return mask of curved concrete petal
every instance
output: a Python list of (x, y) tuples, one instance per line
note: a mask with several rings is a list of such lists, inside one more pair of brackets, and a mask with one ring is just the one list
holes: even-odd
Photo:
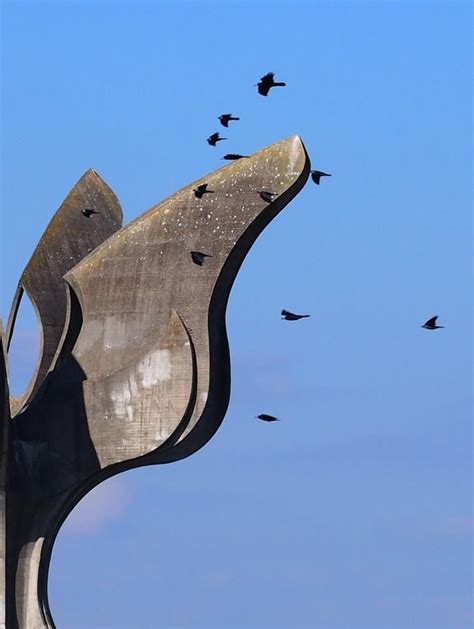
[(180, 424), (189, 420), (189, 413), (194, 408), (196, 389), (196, 367), (191, 339), (179, 317), (172, 311), (165, 336), (144, 354), (137, 357), (134, 363), (104, 378), (88, 379), (83, 383), (84, 403), (89, 420), (89, 432), (102, 468), (141, 456), (157, 448), (173, 435)]
[[(12, 337), (15, 320), (24, 289), (26, 291), (36, 311), (40, 326), (41, 337), (40, 358), (34, 375), (26, 392), (15, 399), (15, 409), (16, 413), (29, 403), (39, 388), (48, 372), (53, 368), (61, 342), (67, 315), (67, 290), (62, 276), (107, 238), (122, 226), (122, 213), (120, 205), (113, 192), (94, 170), (88, 170), (73, 187), (49, 223), (22, 275), (14, 298), (7, 328), (8, 345)], [(99, 212), (87, 218), (81, 211), (87, 208)]]
[[(178, 431), (175, 437), (182, 439), (195, 427), (206, 407), (211, 425), (208, 435), (213, 434), (222, 420), (229, 400), (229, 369), (224, 317), (228, 296), (237, 271), (250, 247), (260, 232), (303, 186), (309, 174), (309, 161), (301, 140), (294, 136), (231, 164), (189, 185), (147, 212), (106, 241), (65, 276), (78, 297), (83, 315), (83, 326), (72, 354), (89, 380), (98, 380), (127, 366), (132, 366), (153, 347), (162, 352), (160, 339), (164, 339), (171, 312), (176, 311), (190, 332), (196, 354), (197, 368), (197, 391), (195, 407), (184, 431)], [(212, 193), (197, 199), (192, 189), (205, 182)], [(192, 262), (192, 250), (208, 254), (201, 266)], [(102, 419), (86, 404), (90, 427)], [(258, 194), (263, 189), (275, 193), (275, 201), (268, 203)], [(113, 399), (105, 410), (109, 417), (118, 412)], [(143, 395), (143, 387), (137, 386), (132, 393), (136, 397)], [(156, 448), (157, 442), (150, 440), (143, 450)], [(176, 430), (180, 425), (180, 418), (176, 418)]]

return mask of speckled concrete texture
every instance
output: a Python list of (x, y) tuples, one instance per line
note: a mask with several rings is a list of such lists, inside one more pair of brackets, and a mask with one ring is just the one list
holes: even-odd
[[(20, 281), (6, 335), (11, 336), (21, 291), (28, 290), (41, 322), (43, 339), (42, 356), (30, 388), (13, 406), (13, 420), (8, 419), (5, 367), (0, 374), (2, 387), (2, 481), (2, 523), (3, 596), (7, 628), (54, 627), (47, 601), (47, 575), (53, 542), (62, 523), (78, 501), (93, 487), (115, 473), (134, 467), (179, 460), (198, 450), (213, 436), (224, 418), (230, 395), (230, 361), (225, 324), (225, 312), (231, 287), (243, 260), (258, 235), (304, 186), (310, 172), (309, 160), (301, 140), (295, 136), (232, 163), (186, 187), (121, 229), (121, 208), (114, 194), (94, 172), (89, 170), (75, 186), (48, 226)], [(204, 182), (213, 193), (197, 198), (192, 189)], [(200, 265), (193, 261), (192, 251), (208, 254)], [(261, 189), (276, 193), (270, 203), (260, 196)], [(87, 219), (80, 210), (91, 207), (99, 212)]]

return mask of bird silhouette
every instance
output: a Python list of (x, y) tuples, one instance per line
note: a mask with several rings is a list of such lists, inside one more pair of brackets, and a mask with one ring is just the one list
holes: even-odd
[(216, 146), (216, 143), (220, 141), (226, 140), (227, 138), (220, 137), (219, 133), (217, 132), (212, 134), (211, 134), (207, 140), (208, 144), (212, 146)]
[(264, 96), (267, 96), (269, 91), (272, 87), (279, 86), (286, 86), (286, 83), (282, 82), (274, 82), (274, 72), (269, 72), (261, 78), (257, 85), (258, 89), (258, 93)]
[(81, 212), (85, 217), (90, 218), (93, 214), (97, 214), (101, 213), (93, 209), (87, 208), (85, 208), (81, 210)]
[(212, 257), (212, 255), (201, 252), (196, 251), (192, 251), (190, 252), (193, 262), (198, 265), (202, 266), (206, 257)]
[(220, 159), (227, 160), (237, 160), (243, 158), (248, 158), (249, 156), (231, 153), (225, 155)]
[(269, 203), (273, 201), (272, 197), (277, 196), (277, 193), (270, 192), (265, 190), (261, 190), (263, 191), (259, 191), (259, 194), (262, 199), (266, 202)]
[(291, 312), (287, 310), (283, 309), (281, 312), (282, 318), (283, 319), (290, 321), (295, 321), (304, 318), (310, 317), (310, 315), (299, 315)]
[(426, 329), (432, 330), (442, 328), (444, 328), (444, 326), (440, 326), (436, 325), (436, 322), (438, 318), (438, 316), (434, 316), (425, 322), (422, 327)]
[(229, 121), (237, 121), (241, 119), (238, 117), (233, 117), (232, 114), (223, 114), (218, 117), (220, 122), (224, 127), (228, 127), (229, 125)]
[(211, 190), (207, 190), (208, 183), (205, 183), (198, 186), (194, 189), (193, 190), (195, 196), (200, 199), (204, 194), (209, 193), (213, 193), (215, 192)]
[(263, 414), (263, 413), (255, 417), (263, 421), (270, 422), (278, 421), (280, 420), (276, 417), (268, 414)]
[(322, 171), (315, 170), (311, 170), (311, 177), (313, 181), (317, 186), (318, 184), (319, 186), (321, 177), (328, 176), (333, 176), (330, 174), (326, 173)]

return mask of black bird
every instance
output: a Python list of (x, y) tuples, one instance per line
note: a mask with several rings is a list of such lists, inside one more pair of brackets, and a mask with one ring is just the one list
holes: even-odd
[(286, 83), (282, 82), (274, 82), (274, 72), (269, 72), (261, 78), (257, 85), (259, 94), (264, 95), (262, 96), (267, 96), (269, 91), (272, 87), (279, 86), (286, 86)]
[(243, 158), (248, 158), (249, 156), (231, 153), (225, 155), (220, 159), (229, 160), (237, 160)]
[(328, 176), (333, 176), (330, 174), (326, 173), (322, 171), (315, 170), (311, 170), (311, 176), (313, 181), (317, 186), (318, 184), (319, 186), (321, 177)]
[(197, 198), (201, 199), (204, 194), (209, 193), (213, 193), (215, 192), (211, 190), (207, 190), (208, 183), (205, 183), (198, 186), (194, 189), (193, 190), (194, 193)]
[(206, 257), (212, 257), (211, 255), (204, 253), (196, 251), (192, 251), (190, 252), (193, 262), (198, 265), (202, 266)]
[(225, 140), (228, 138), (224, 138), (220, 137), (218, 132), (211, 134), (207, 140), (208, 144), (212, 146), (216, 146), (216, 143), (223, 140)]
[(229, 123), (229, 121), (237, 121), (241, 119), (238, 117), (233, 117), (232, 114), (223, 114), (218, 117), (220, 122), (224, 127), (228, 127)]
[(298, 320), (304, 318), (310, 317), (310, 315), (299, 315), (291, 312), (287, 310), (283, 309), (281, 312), (282, 318), (289, 321), (293, 321)]
[(438, 316), (434, 316), (425, 322), (422, 327), (426, 329), (432, 330), (442, 328), (444, 328), (444, 326), (440, 326), (436, 325), (436, 321), (438, 318)]
[(277, 196), (277, 194), (275, 193), (264, 190), (258, 192), (260, 196), (265, 202), (270, 203), (273, 201), (272, 197)]
[(255, 417), (257, 418), (264, 421), (269, 422), (279, 421), (280, 420), (276, 417), (268, 414), (261, 414)]
[(85, 217), (90, 218), (93, 214), (97, 214), (101, 213), (93, 209), (87, 208), (85, 208), (81, 210), (81, 212)]

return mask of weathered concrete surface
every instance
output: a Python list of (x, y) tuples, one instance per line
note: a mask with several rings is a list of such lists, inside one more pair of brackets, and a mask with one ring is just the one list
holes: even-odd
[[(63, 279), (64, 274), (107, 238), (122, 226), (122, 212), (119, 202), (112, 191), (96, 172), (90, 169), (81, 178), (72, 189), (48, 225), (22, 275), (17, 288), (7, 328), (7, 345), (9, 345), (14, 324), (23, 292), (26, 291), (36, 311), (40, 324), (40, 359), (36, 371), (26, 392), (14, 401), (12, 410), (14, 415), (33, 398), (47, 374), (54, 366), (68, 314), (67, 288)], [(92, 209), (99, 212), (88, 219), (80, 211), (86, 208)]]
[[(67, 274), (66, 278), (79, 299), (84, 321), (73, 355), (85, 372), (84, 395), (92, 438), (102, 467), (154, 451), (160, 446), (183, 441), (196, 425), (207, 405), (210, 421), (219, 424), (223, 416), (220, 400), (229, 396), (221, 389), (228, 387), (226, 348), (224, 318), (228, 295), (238, 269), (252, 243), (263, 228), (294, 195), (305, 180), (306, 154), (299, 138), (295, 137), (267, 148), (247, 159), (242, 159), (190, 185), (155, 207), (108, 240)], [(192, 249), (210, 254), (202, 267), (193, 264), (190, 255)], [(198, 200), (191, 190), (205, 181), (213, 192)], [(272, 204), (264, 202), (257, 192), (265, 188), (280, 195)], [(210, 391), (211, 374), (216, 381), (215, 389)], [(196, 364), (193, 369), (191, 350), (196, 354)], [(176, 341), (169, 343), (169, 334), (174, 334)], [(119, 449), (116, 444), (119, 436), (122, 442)], [(211, 353), (211, 343), (218, 355)]]
[[(111, 236), (65, 274), (67, 290), (61, 335), (55, 335), (55, 354), (40, 363), (48, 366), (43, 381), (10, 424), (8, 469), (7, 578), (14, 581), (7, 600), (8, 627), (54, 626), (47, 604), (46, 583), (52, 544), (61, 524), (76, 503), (95, 485), (117, 472), (137, 466), (178, 460), (199, 449), (210, 439), (222, 422), (230, 396), (230, 364), (225, 325), (225, 312), (230, 289), (244, 257), (261, 231), (299, 191), (309, 175), (310, 163), (299, 137), (293, 137), (231, 164), (191, 184)], [(197, 199), (191, 190), (204, 181), (213, 192)], [(210, 255), (201, 267), (193, 263), (189, 252), (200, 251)], [(278, 193), (272, 204), (262, 200), (258, 192), (263, 189)]]

